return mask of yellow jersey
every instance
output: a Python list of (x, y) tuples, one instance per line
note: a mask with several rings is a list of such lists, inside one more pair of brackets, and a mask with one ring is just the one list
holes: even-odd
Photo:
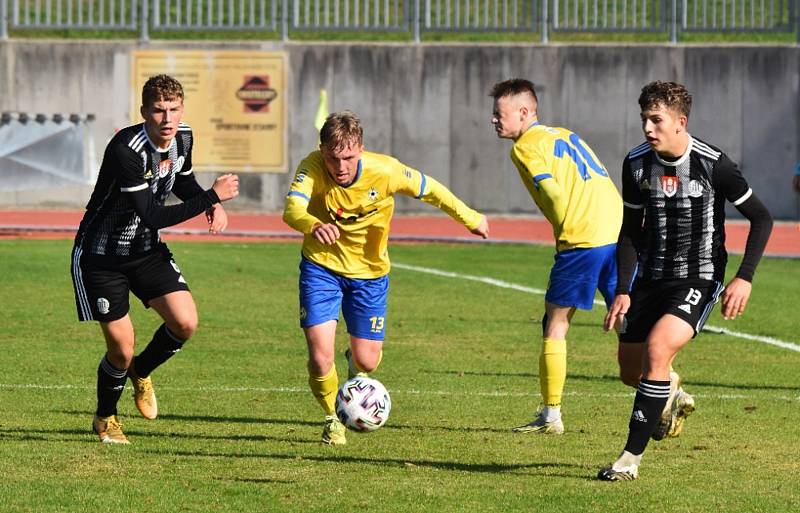
[(618, 238), (622, 220), (623, 206), (620, 194), (594, 152), (574, 133), (564, 128), (546, 126), (535, 122), (513, 145), (511, 151), (511, 158), (535, 203), (553, 227), (557, 251), (575, 248), (590, 248), (615, 243)]
[[(302, 254), (308, 259), (342, 276), (365, 279), (381, 277), (389, 272), (388, 243), (390, 223), (394, 209), (394, 194), (399, 193), (414, 197), (439, 208), (470, 230), (477, 228), (483, 216), (466, 205), (444, 186), (435, 180), (387, 155), (368, 152), (362, 152), (356, 177), (352, 184), (346, 187), (338, 185), (327, 171), (320, 151), (313, 151), (299, 164), (285, 202), (283, 218), (287, 224), (304, 235)], [(332, 246), (318, 242), (310, 232), (319, 223), (336, 225), (341, 233), (339, 238)]]

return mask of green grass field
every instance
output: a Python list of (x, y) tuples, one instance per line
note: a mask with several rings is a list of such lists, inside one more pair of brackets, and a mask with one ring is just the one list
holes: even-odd
[[(100, 331), (94, 323), (77, 323), (69, 273), (70, 241), (0, 240), (0, 262), (5, 273), (0, 294), (0, 512), (194, 512), (213, 511), (392, 512), (531, 511), (558, 512), (787, 512), (800, 510), (800, 353), (754, 341), (706, 332), (680, 353), (676, 366), (699, 404), (680, 438), (650, 444), (637, 483), (607, 483), (594, 480), (598, 468), (614, 459), (624, 444), (633, 393), (616, 379), (616, 337), (601, 331), (602, 308), (576, 314), (569, 339), (569, 375), (563, 409), (567, 433), (559, 438), (512, 434), (509, 428), (531, 418), (538, 402), (537, 361), (543, 298), (535, 294), (398, 268), (393, 271), (384, 363), (375, 375), (392, 393), (393, 409), (388, 425), (373, 434), (349, 434), (347, 447), (320, 446), (321, 411), (306, 389), (305, 346), (296, 318), (299, 244), (170, 243), (177, 260), (192, 287), (201, 317), (200, 329), (182, 352), (153, 374), (161, 412), (154, 422), (138, 417), (128, 388), (119, 409), (131, 446), (104, 446), (90, 431), (97, 363), (103, 352)], [(392, 261), (545, 288), (553, 249), (527, 246), (449, 245), (394, 245)], [(751, 302), (744, 317), (728, 324), (715, 312), (708, 324), (798, 344), (796, 307), (800, 302), (800, 261), (766, 258), (759, 269)], [(141, 348), (159, 323), (156, 315), (132, 303)], [(340, 326), (337, 354), (345, 349), (346, 334)], [(338, 356), (340, 376), (347, 371), (342, 356)]]

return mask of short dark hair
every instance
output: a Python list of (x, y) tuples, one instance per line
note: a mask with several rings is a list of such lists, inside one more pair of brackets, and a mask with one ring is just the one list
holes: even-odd
[(684, 115), (688, 118), (691, 110), (692, 102), (692, 97), (684, 85), (674, 82), (653, 81), (649, 83), (642, 88), (638, 102), (642, 111), (654, 108), (660, 105)]
[(148, 107), (152, 104), (159, 101), (172, 101), (178, 99), (184, 100), (184, 91), (182, 86), (179, 81), (172, 77), (164, 74), (160, 74), (149, 78), (143, 87), (142, 92), (142, 105)]
[(353, 144), (361, 145), (363, 142), (363, 130), (360, 120), (355, 113), (346, 110), (344, 111), (330, 114), (326, 119), (320, 131), (320, 142), (322, 146), (331, 150), (336, 151), (346, 148)]
[(530, 81), (525, 79), (515, 78), (495, 84), (492, 89), (489, 95), (495, 99), (527, 93), (531, 94), (534, 100), (538, 103), (538, 98), (536, 94), (534, 84)]

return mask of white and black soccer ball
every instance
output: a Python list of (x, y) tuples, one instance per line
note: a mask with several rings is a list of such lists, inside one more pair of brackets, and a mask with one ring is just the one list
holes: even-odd
[(339, 389), (336, 399), (336, 413), (339, 419), (349, 428), (356, 431), (365, 432), (373, 431), (384, 425), (388, 419), (391, 408), (391, 400), (388, 392), (381, 382), (373, 378), (365, 377), (355, 377), (345, 382)]

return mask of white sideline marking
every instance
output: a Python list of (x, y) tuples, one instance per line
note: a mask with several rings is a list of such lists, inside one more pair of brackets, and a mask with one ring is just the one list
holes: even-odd
[[(411, 265), (400, 263), (392, 263), (392, 266), (401, 269), (430, 274), (439, 276), (483, 283), (490, 285), (537, 295), (545, 295), (546, 291), (541, 289), (529, 287), (487, 277), (470, 275)], [(800, 345), (765, 336), (754, 335), (730, 330), (720, 327), (706, 325), (703, 330), (717, 334), (724, 334), (733, 337), (747, 340), (760, 342), (796, 352), (800, 352)], [(598, 300), (594, 300), (594, 304), (604, 306), (604, 302)]]
[[(186, 392), (250, 393), (250, 392), (265, 393), (292, 394), (296, 393), (305, 394), (309, 393), (308, 388), (293, 387), (182, 387), (158, 386), (159, 390)], [(391, 389), (392, 394), (419, 396), (460, 396), (483, 397), (529, 397), (536, 394), (533, 392), (506, 392), (502, 391), (480, 392), (453, 392), (436, 390), (398, 389)], [(764, 396), (740, 394), (701, 394), (693, 393), (693, 397), (717, 400), (771, 400), (795, 402), (800, 402), (800, 396), (795, 397), (787, 396)], [(57, 390), (95, 390), (95, 386), (82, 385), (46, 384), (24, 384), (0, 383), (0, 389)], [(609, 398), (634, 397), (636, 393), (632, 390), (628, 392), (608, 393), (564, 392), (564, 396), (595, 398)], [(128, 391), (133, 389), (127, 386)]]

